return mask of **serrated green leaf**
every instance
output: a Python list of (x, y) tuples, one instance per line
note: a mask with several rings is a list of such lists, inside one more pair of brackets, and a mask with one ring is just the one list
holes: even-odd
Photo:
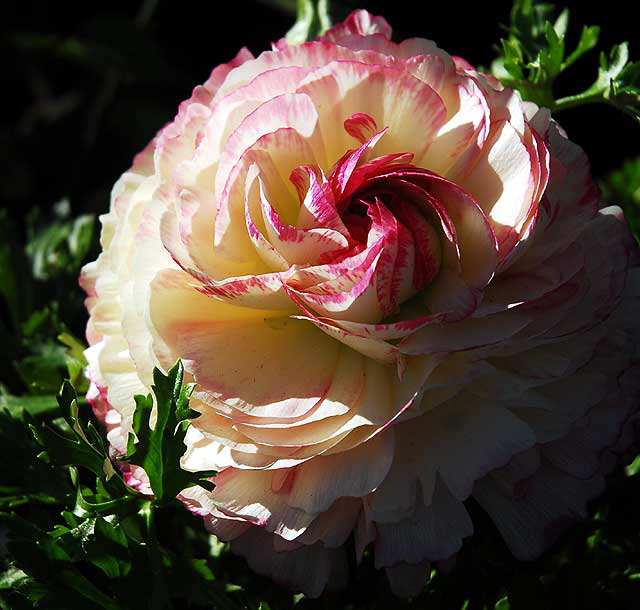
[[(80, 465), (88, 469), (99, 477), (105, 477), (107, 481), (115, 474), (115, 470), (108, 455), (104, 442), (90, 422), (85, 430), (79, 418), (79, 410), (76, 392), (67, 379), (62, 385), (57, 397), (58, 404), (64, 419), (73, 433), (74, 439), (58, 433), (50, 427), (45, 425), (38, 427), (30, 423), (30, 428), (37, 441), (45, 450), (48, 457), (56, 464), (62, 466), (69, 466)], [(117, 477), (113, 477), (117, 488), (124, 490), (124, 483)]]
[(44, 447), (47, 454), (54, 463), (61, 466), (70, 465), (80, 465), (90, 470), (98, 475), (102, 475), (104, 464), (104, 457), (100, 456), (86, 444), (74, 439), (67, 438), (62, 436), (47, 426), (42, 426), (41, 428), (31, 425), (30, 427), (38, 443)]
[(153, 375), (154, 382), (152, 389), (155, 396), (155, 424), (151, 427), (154, 402), (152, 395), (135, 397), (136, 407), (133, 418), (133, 434), (129, 436), (127, 454), (123, 459), (144, 468), (155, 496), (159, 502), (172, 499), (183, 489), (196, 484), (212, 489), (211, 483), (203, 479), (214, 475), (214, 471), (191, 473), (180, 468), (180, 459), (185, 451), (184, 439), (188, 425), (188, 420), (199, 414), (189, 408), (188, 404), (194, 385), (183, 386), (183, 364), (179, 361), (165, 376), (159, 369), (155, 369)]
[(634, 86), (640, 84), (640, 61), (635, 62), (629, 62), (620, 73), (617, 80), (620, 86)]
[(608, 58), (603, 51), (600, 55), (600, 66), (597, 79), (592, 87), (599, 89), (607, 89), (610, 85), (622, 71), (629, 59), (628, 43), (624, 42), (611, 48)]
[(119, 523), (113, 523), (99, 516), (96, 521), (95, 528), (96, 535), (107, 540), (114, 545), (124, 548), (128, 548), (128, 543), (126, 535)]
[(0, 409), (0, 481), (2, 481), (0, 505), (4, 508), (13, 508), (26, 504), (60, 504), (70, 497), (71, 490), (66, 474), (37, 458), (39, 447), (35, 442), (28, 425), (36, 422), (28, 412), (22, 409), (15, 409), (11, 411)]
[[(84, 601), (85, 607), (98, 607), (107, 610), (122, 610), (121, 606), (101, 590), (75, 567), (77, 563), (86, 559), (98, 567), (103, 558), (107, 564), (112, 564), (111, 558), (117, 560), (117, 550), (122, 547), (122, 537), (114, 530), (108, 528), (100, 517), (91, 517), (84, 519), (78, 519), (66, 511), (63, 515), (67, 523), (67, 527), (57, 523), (52, 532), (47, 533), (28, 521), (16, 515), (0, 514), (0, 525), (7, 532), (8, 538), (7, 549), (15, 561), (15, 566), (29, 576), (46, 584), (47, 594), (72, 596), (67, 607), (72, 608), (78, 607), (75, 600), (71, 601), (77, 593)], [(105, 543), (109, 549), (105, 560)], [(96, 561), (92, 561), (94, 552)], [(95, 526), (99, 523), (97, 533)]]
[(558, 76), (588, 51), (596, 46), (600, 30), (597, 26), (583, 27), (578, 44), (571, 54), (565, 58), (565, 39), (569, 22), (569, 13), (566, 8), (554, 21), (550, 20), (554, 7), (550, 4), (535, 3), (531, 0), (514, 0), (508, 39), (501, 41), (503, 54), (492, 62), (491, 71), (504, 85), (518, 90), (522, 98), (550, 108), (554, 112), (586, 104), (601, 102), (608, 103), (626, 112), (640, 122), (640, 63), (629, 63), (628, 44), (624, 42), (613, 47), (609, 55), (600, 54), (600, 65), (597, 77), (593, 85), (583, 92), (558, 99), (554, 97), (553, 86)]
[(492, 69), (495, 76), (501, 79), (504, 84), (518, 90), (524, 99), (530, 100), (542, 105), (553, 105), (552, 85), (561, 70), (564, 57), (564, 36), (568, 23), (568, 11), (563, 12), (553, 24), (549, 19), (553, 11), (553, 5), (534, 3), (530, 0), (516, 0), (513, 6), (508, 40), (501, 40), (503, 57), (493, 62)]
[(624, 67), (615, 80), (612, 81), (610, 90), (607, 97), (609, 102), (628, 113), (637, 120), (640, 121), (640, 62), (629, 62)]
[(563, 65), (563, 69), (567, 68), (586, 53), (597, 45), (600, 33), (600, 28), (597, 26), (583, 26), (583, 28), (578, 44), (573, 52), (568, 56)]
[(176, 420), (179, 422), (190, 420), (198, 417), (200, 413), (194, 410), (189, 407), (189, 402), (196, 385), (195, 383), (191, 383), (185, 385), (182, 387), (177, 401), (176, 402), (175, 412)]
[(33, 524), (18, 516), (0, 513), (0, 524), (4, 527), (8, 538), (7, 549), (16, 561), (16, 566), (39, 579), (47, 579), (51, 573), (52, 565), (69, 562), (70, 557), (63, 547), (57, 544), (55, 540)]
[(128, 548), (128, 540), (121, 526), (117, 523), (113, 524), (101, 517), (97, 517), (94, 526), (94, 536), (85, 541), (84, 546), (88, 561), (100, 568), (109, 578), (118, 578), (126, 576), (131, 568), (131, 560)]
[(138, 498), (134, 495), (125, 495), (108, 500), (99, 502), (93, 502), (85, 498), (82, 488), (78, 486), (76, 492), (76, 503), (73, 510), (73, 514), (80, 517), (85, 517), (88, 515), (110, 515), (122, 508), (126, 505), (135, 503)]

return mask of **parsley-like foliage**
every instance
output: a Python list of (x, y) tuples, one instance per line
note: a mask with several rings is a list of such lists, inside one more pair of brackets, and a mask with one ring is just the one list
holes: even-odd
[(566, 36), (569, 24), (569, 10), (565, 9), (553, 20), (554, 4), (535, 2), (531, 0), (515, 0), (507, 38), (502, 40), (502, 52), (492, 65), (492, 73), (506, 85), (519, 91), (523, 98), (556, 111), (591, 103), (605, 103), (613, 105), (640, 121), (640, 62), (629, 61), (629, 47), (627, 41), (616, 45), (607, 53), (601, 51), (597, 75), (593, 84), (584, 91), (556, 99), (554, 92), (554, 84), (558, 76), (573, 65), (578, 59), (597, 46), (600, 32), (599, 26), (584, 26), (577, 44), (570, 52), (566, 47)]

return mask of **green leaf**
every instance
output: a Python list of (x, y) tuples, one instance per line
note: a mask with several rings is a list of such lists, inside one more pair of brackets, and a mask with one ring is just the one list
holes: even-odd
[(621, 167), (608, 174), (600, 183), (604, 200), (610, 203), (619, 205), (624, 209), (626, 218), (632, 231), (638, 240), (640, 240), (640, 156), (626, 161)]
[(29, 429), (29, 423), (36, 422), (25, 409), (10, 409), (0, 409), (0, 480), (3, 484), (0, 488), (0, 507), (5, 508), (12, 508), (30, 503), (42, 505), (51, 504), (61, 504), (71, 497), (72, 490), (65, 472), (56, 469), (37, 458), (38, 448)]
[[(64, 545), (70, 544), (58, 536), (54, 538), (36, 526), (17, 516), (0, 514), (0, 525), (6, 528), (9, 539), (7, 548), (16, 561), (16, 567), (39, 580), (52, 581), (78, 594), (93, 605), (108, 610), (121, 610), (116, 603), (101, 591), (80, 572), (73, 568), (72, 557)], [(81, 544), (82, 538), (89, 535), (90, 527), (80, 525), (77, 532), (69, 533), (72, 543), (69, 549), (73, 553), (73, 544)]]
[(84, 355), (85, 345), (68, 332), (64, 332), (58, 336), (58, 341), (66, 346), (65, 354), (67, 370), (71, 384), (80, 391), (85, 391), (88, 387), (88, 383), (84, 374), (87, 363), (86, 359)]
[(29, 220), (29, 237), (26, 250), (32, 262), (32, 273), (34, 278), (38, 280), (47, 280), (63, 274), (69, 274), (76, 275), (91, 246), (95, 224), (93, 215), (82, 215), (74, 219), (70, 218), (70, 204), (66, 198), (53, 205), (54, 213), (53, 221), (43, 218), (38, 209), (34, 209)]
[[(79, 417), (79, 410), (76, 392), (69, 381), (65, 380), (57, 396), (58, 405), (66, 422), (74, 434), (73, 438), (61, 435), (50, 427), (45, 425), (38, 427), (29, 425), (36, 439), (44, 448), (48, 456), (55, 464), (68, 466), (80, 465), (90, 470), (99, 477), (104, 477), (108, 480), (116, 473), (109, 457), (103, 440), (90, 422), (85, 429)], [(119, 476), (114, 479), (119, 481)]]
[(46, 395), (37, 395), (13, 396), (7, 393), (0, 386), (0, 408), (6, 408), (8, 412), (15, 416), (19, 416), (24, 410), (33, 417), (48, 415), (57, 411), (58, 407), (56, 396), (52, 394)]
[(32, 352), (15, 363), (15, 368), (24, 383), (31, 393), (46, 393), (55, 392), (60, 384), (60, 380), (65, 371), (67, 359), (64, 348), (54, 341), (30, 339), (28, 348)]
[(17, 586), (22, 582), (30, 577), (23, 571), (18, 568), (14, 567), (10, 567), (9, 569), (0, 575), (0, 590), (4, 590), (13, 588)]
[(563, 39), (567, 32), (569, 21), (569, 10), (565, 8), (560, 14), (554, 23), (553, 28), (558, 38)]
[(96, 517), (94, 524), (93, 535), (85, 541), (83, 546), (89, 561), (99, 568), (110, 578), (118, 578), (126, 576), (131, 570), (131, 560), (128, 548), (128, 540), (119, 522), (114, 524), (101, 517)]
[(618, 45), (614, 45), (611, 50), (608, 57), (604, 52), (600, 52), (600, 65), (597, 78), (592, 88), (599, 89), (608, 89), (610, 85), (620, 74), (626, 65), (629, 58), (628, 43), (624, 42)]
[(599, 102), (611, 104), (629, 114), (640, 122), (640, 62), (629, 62), (628, 44), (624, 42), (613, 47), (609, 55), (600, 54), (600, 65), (597, 77), (593, 85), (583, 92), (556, 99), (552, 88), (557, 77), (597, 44), (600, 31), (598, 26), (584, 26), (577, 47), (566, 58), (565, 39), (569, 23), (569, 9), (563, 10), (554, 22), (550, 21), (554, 8), (552, 4), (535, 3), (531, 0), (516, 0), (513, 6), (508, 39), (502, 41), (502, 54), (492, 62), (492, 73), (507, 86), (518, 90), (523, 98), (549, 108), (554, 112), (577, 106)]
[(99, 590), (95, 585), (79, 572), (76, 570), (67, 569), (60, 572), (57, 579), (58, 580), (90, 602), (93, 608), (97, 606), (106, 610), (122, 610), (119, 604)]
[(513, 6), (508, 38), (502, 40), (502, 55), (493, 62), (492, 69), (495, 76), (502, 80), (504, 84), (518, 90), (524, 99), (530, 100), (542, 105), (552, 106), (553, 102), (552, 86), (554, 81), (562, 69), (565, 52), (564, 40), (569, 20), (569, 14), (566, 10), (552, 23), (549, 19), (553, 12), (553, 4), (534, 3), (530, 0), (516, 0)]
[[(599, 75), (594, 87), (598, 87), (598, 82), (605, 89), (603, 96), (606, 101), (626, 112), (640, 122), (640, 62), (628, 62), (628, 43), (622, 43), (613, 48), (605, 69)], [(604, 84), (604, 79), (610, 77), (608, 90)]]
[(54, 463), (58, 465), (80, 465), (92, 471), (96, 474), (102, 474), (104, 459), (89, 447), (85, 444), (77, 440), (67, 438), (57, 433), (47, 426), (40, 428), (33, 426), (31, 428), (36, 439), (45, 449), (47, 454)]
[(523, 46), (525, 53), (530, 59), (535, 57), (544, 46), (543, 38), (544, 38), (547, 22), (554, 10), (554, 5), (549, 3), (535, 2), (532, 0), (515, 0), (511, 12), (511, 24), (508, 29), (510, 33), (510, 38), (520, 40)]
[(183, 364), (179, 361), (165, 376), (159, 369), (155, 369), (153, 374), (154, 384), (152, 388), (155, 399), (155, 424), (151, 428), (151, 421), (154, 408), (154, 401), (152, 396), (135, 395), (136, 407), (133, 418), (133, 426), (134, 434), (130, 435), (126, 455), (123, 459), (129, 462), (143, 467), (149, 478), (150, 484), (156, 498), (160, 502), (173, 499), (183, 489), (196, 484), (211, 489), (213, 485), (204, 479), (214, 475), (214, 471), (189, 473), (180, 467), (180, 459), (185, 450), (184, 439), (190, 419), (200, 414), (189, 408), (188, 403), (194, 387), (191, 383), (183, 387)]
[(74, 219), (71, 224), (69, 234), (67, 240), (67, 244), (71, 255), (75, 265), (79, 265), (84, 260), (90, 249), (93, 237), (95, 220), (93, 215), (81, 215)]
[[(110, 484), (116, 481), (121, 485), (112, 485), (113, 496), (109, 491), (101, 495), (99, 491), (94, 494), (89, 493), (89, 498), (85, 495), (88, 490), (84, 489), (80, 483), (78, 473), (76, 468), (73, 466), (69, 468), (71, 479), (76, 491), (75, 502), (72, 513), (68, 513), (69, 516), (85, 517), (88, 515), (111, 515), (117, 512), (119, 509), (126, 508), (144, 497), (133, 490), (124, 486), (119, 476), (109, 480)], [(99, 478), (96, 484), (97, 491), (101, 489), (101, 481)]]
[(524, 78), (524, 75), (522, 67), (523, 59), (522, 49), (517, 41), (503, 39), (501, 42), (502, 43), (504, 58), (504, 68), (513, 78), (520, 79)]
[(564, 42), (563, 37), (559, 36), (550, 22), (546, 22), (545, 27), (545, 35), (548, 45), (548, 49), (543, 52), (545, 59), (545, 68), (547, 72), (547, 78), (554, 79), (560, 73), (564, 57)]
[(331, 27), (331, 20), (329, 16), (329, 0), (321, 0), (314, 2), (311, 0), (297, 0), (297, 18), (295, 23), (285, 36), (285, 40), (290, 44), (300, 44), (315, 39)]
[(583, 26), (583, 28), (579, 42), (574, 51), (568, 56), (563, 65), (563, 69), (566, 69), (587, 52), (592, 49), (597, 45), (600, 33), (600, 28), (597, 26)]
[(85, 345), (68, 332), (58, 335), (58, 340), (66, 346), (67, 346), (69, 355), (78, 360), (84, 365), (88, 364), (84, 355)]

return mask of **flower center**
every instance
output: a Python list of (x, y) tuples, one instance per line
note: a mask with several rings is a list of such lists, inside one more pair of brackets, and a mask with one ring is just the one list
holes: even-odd
[(431, 174), (411, 165), (386, 164), (375, 158), (354, 171), (353, 176), (357, 182), (351, 182), (346, 190), (348, 194), (337, 201), (337, 208), (341, 218), (351, 237), (361, 249), (374, 247), (378, 243), (382, 248), (378, 265), (381, 271), (376, 275), (379, 283), (390, 283), (382, 304), (386, 314), (392, 314), (397, 311), (401, 303), (429, 285), (437, 275), (440, 269), (442, 256), (439, 231), (433, 226), (438, 217), (432, 210), (433, 197), (407, 177), (407, 172), (416, 176)]

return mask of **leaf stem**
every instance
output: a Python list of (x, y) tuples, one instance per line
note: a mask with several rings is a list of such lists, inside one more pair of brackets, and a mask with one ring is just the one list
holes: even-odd
[(552, 111), (559, 111), (584, 105), (596, 103), (605, 103), (606, 101), (603, 96), (601, 90), (595, 91), (591, 91), (587, 90), (579, 94), (564, 97), (556, 100), (553, 107)]
[(139, 513), (143, 516), (146, 530), (147, 540), (149, 542), (153, 541), (154, 545), (156, 543), (155, 538), (155, 531), (154, 516), (153, 501), (149, 500), (143, 503), (140, 508)]

